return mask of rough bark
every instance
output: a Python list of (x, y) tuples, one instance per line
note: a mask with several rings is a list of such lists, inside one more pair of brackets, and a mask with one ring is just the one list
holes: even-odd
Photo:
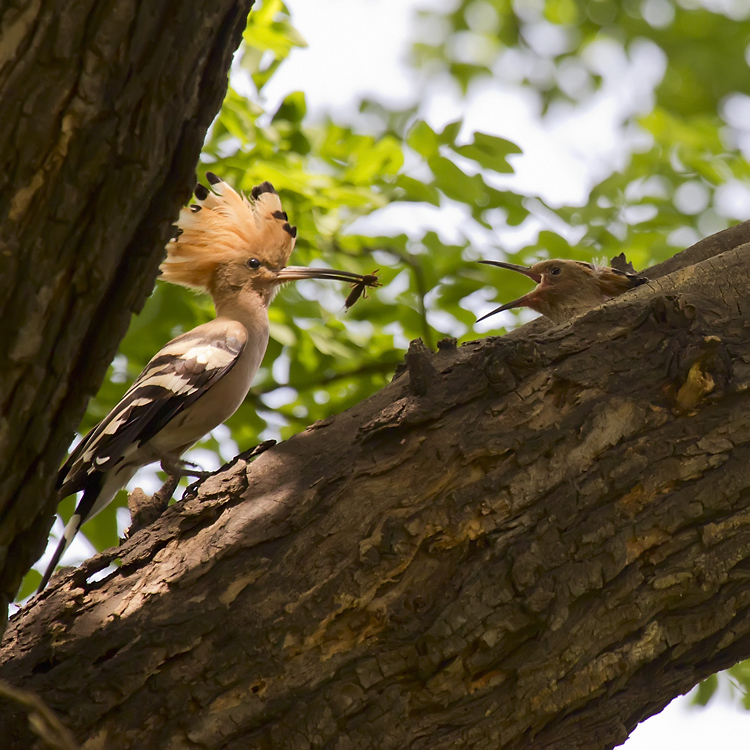
[(131, 317), (150, 292), (177, 209), (189, 196), (201, 144), (225, 94), (228, 69), (253, 0), (217, 0), (195, 3), (124, 0), (93, 1), (29, 0), (0, 8), (0, 150), (4, 160), (0, 182), (0, 311), (3, 333), (0, 337), (0, 598), (0, 632), (4, 627), (7, 608), (24, 574), (44, 549), (57, 501), (51, 485), (89, 397), (96, 391)]
[[(85, 748), (543, 748), (609, 748), (623, 741), (635, 725), (706, 676), (750, 655), (750, 344), (750, 222), (705, 241), (651, 274), (656, 280), (561, 327), (535, 323), (507, 335), (428, 353), (415, 344), (393, 383), (367, 401), (265, 452), (251, 464), (241, 458), (204, 482), (125, 544), (55, 576), (49, 589), (12, 618), (0, 660), (0, 678), (37, 693), (64, 717)], [(0, 736), (10, 737), (8, 748), (30, 747), (21, 716), (0, 705)], [(120, 567), (98, 582), (91, 577), (118, 558)]]

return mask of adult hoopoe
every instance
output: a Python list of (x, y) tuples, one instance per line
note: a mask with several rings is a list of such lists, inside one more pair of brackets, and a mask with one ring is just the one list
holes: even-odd
[(59, 498), (84, 491), (41, 581), (40, 592), (46, 585), (62, 555), (84, 522), (104, 508), (142, 465), (159, 461), (171, 480), (186, 473), (180, 457), (194, 443), (233, 414), (245, 398), (266, 351), (269, 335), (268, 308), (280, 284), (291, 280), (316, 278), (344, 280), (359, 286), (378, 286), (377, 277), (319, 268), (286, 267), (296, 240), (296, 227), (291, 226), (272, 185), (266, 182), (253, 188), (249, 201), (212, 173), (206, 174), (214, 192), (199, 184), (195, 190), (196, 204), (182, 210), (177, 223), (177, 236), (167, 245), (167, 257), (161, 266), (163, 280), (211, 294), (218, 317), (168, 342), (151, 360), (113, 410), (80, 442), (58, 474)]
[(570, 260), (555, 260), (542, 261), (528, 267), (503, 262), (483, 260), (478, 262), (515, 271), (527, 276), (537, 283), (536, 288), (529, 293), (497, 308), (478, 319), (478, 322), (502, 311), (517, 307), (526, 306), (540, 313), (555, 323), (562, 323), (579, 314), (648, 281), (645, 277), (605, 266)]

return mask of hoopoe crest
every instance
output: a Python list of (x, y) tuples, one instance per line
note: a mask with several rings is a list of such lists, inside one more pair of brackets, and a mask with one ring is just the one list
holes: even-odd
[(239, 194), (230, 186), (211, 173), (206, 176), (212, 185), (213, 193), (199, 184), (195, 190), (196, 203), (182, 209), (177, 223), (179, 235), (167, 245), (168, 256), (160, 267), (163, 280), (200, 291), (212, 293), (219, 267), (227, 264), (249, 262), (254, 258), (264, 265), (272, 272), (278, 272), (286, 265), (296, 242), (297, 227), (290, 226), (286, 212), (282, 210), (280, 198), (270, 183), (266, 182), (253, 188), (249, 199)]

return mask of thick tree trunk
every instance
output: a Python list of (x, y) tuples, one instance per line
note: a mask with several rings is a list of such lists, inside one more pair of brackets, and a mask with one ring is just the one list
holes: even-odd
[[(750, 343), (750, 222), (705, 241), (653, 273), (653, 282), (562, 327), (536, 323), (504, 336), (428, 353), (414, 343), (393, 383), (364, 403), (273, 448), (248, 465), (242, 458), (205, 481), (188, 498), (124, 544), (54, 578), (50, 588), (12, 619), (0, 661), (0, 678), (36, 692), (67, 721), (85, 748), (544, 748), (610, 748), (624, 740), (634, 726), (705, 676), (750, 655)], [(22, 718), (9, 705), (0, 705), (0, 733), (13, 749), (31, 746)], [(90, 577), (118, 557), (121, 568), (98, 582)]]
[(195, 3), (166, 2), (30, 0), (0, 9), (0, 149), (4, 162), (0, 179), (0, 307), (3, 334), (0, 338), (0, 599), (0, 630), (23, 575), (43, 551), (57, 501), (51, 485), (90, 395), (96, 391), (134, 312), (149, 294), (177, 208), (189, 197), (201, 144), (225, 94), (228, 69), (253, 0), (217, 0)]

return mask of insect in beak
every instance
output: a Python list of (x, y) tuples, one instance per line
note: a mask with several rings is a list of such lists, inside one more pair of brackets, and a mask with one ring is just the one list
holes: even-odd
[(280, 271), (277, 277), (277, 282), (282, 283), (290, 281), (308, 279), (338, 280), (352, 283), (353, 288), (346, 299), (345, 306), (347, 310), (364, 294), (366, 289), (381, 286), (376, 273), (364, 275), (356, 273), (324, 268), (288, 266)]
[(369, 287), (373, 288), (381, 285), (378, 279), (377, 273), (379, 269), (371, 274), (364, 275), (361, 280), (352, 284), (352, 290), (347, 297), (344, 304), (345, 310), (347, 312), (360, 297), (367, 298), (366, 289)]

